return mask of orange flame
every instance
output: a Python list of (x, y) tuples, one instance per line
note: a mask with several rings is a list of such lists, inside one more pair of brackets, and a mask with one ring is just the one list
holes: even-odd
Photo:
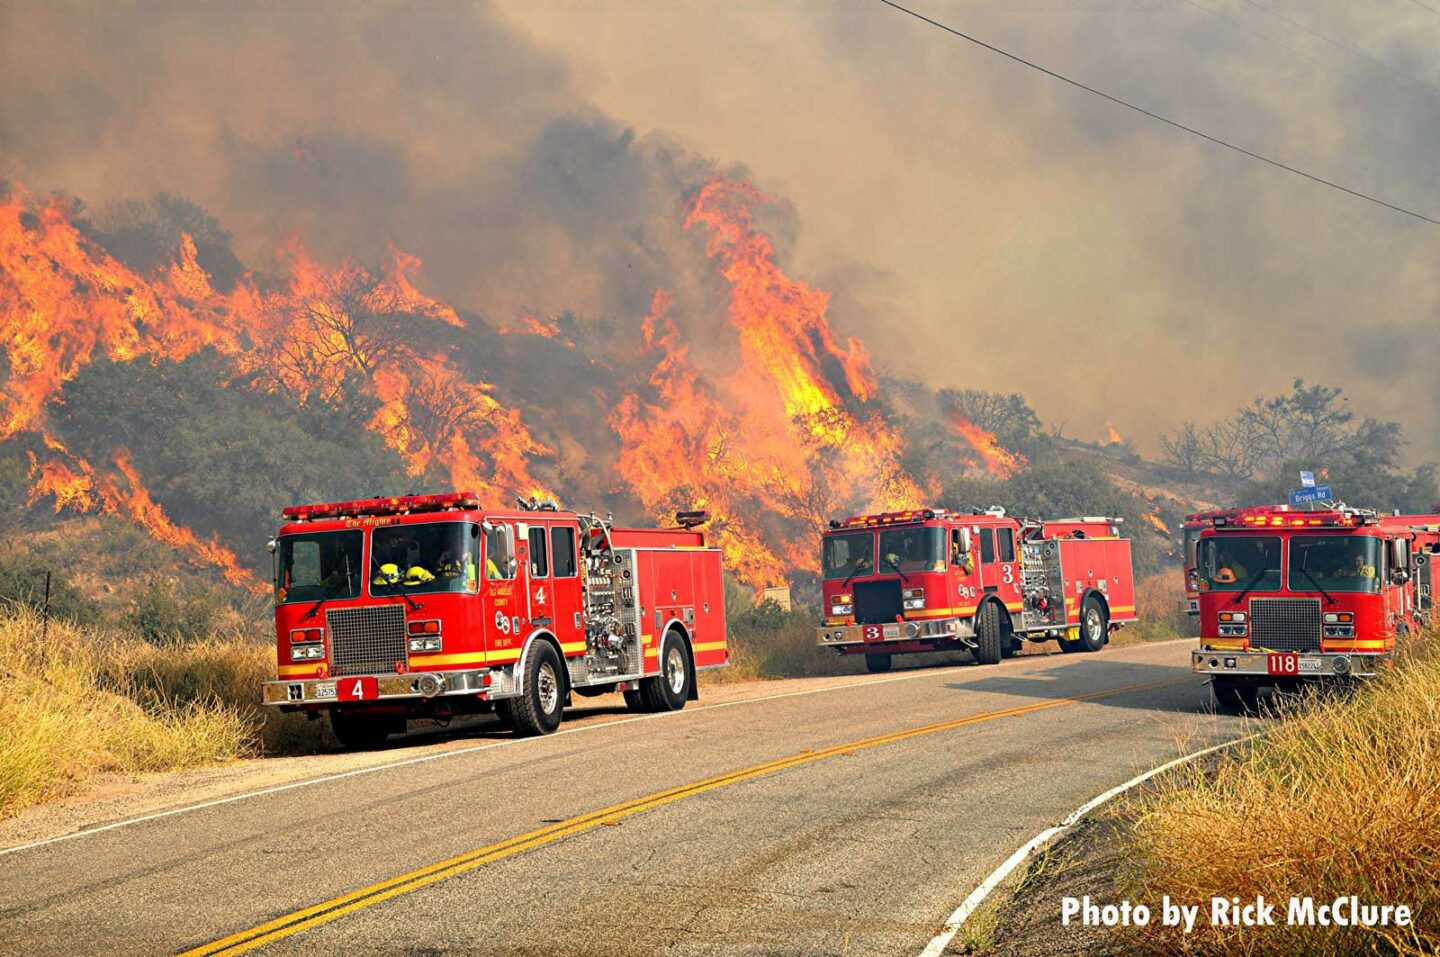
[(1123, 438), (1114, 427), (1111, 423), (1107, 422), (1106, 427), (1108, 432), (1108, 436), (1104, 444), (1113, 445), (1123, 444)]
[(1171, 534), (1171, 530), (1167, 524), (1162, 520), (1157, 512), (1146, 512), (1141, 517), (1150, 525), (1158, 531), (1167, 536)]
[(1008, 478), (1024, 467), (1027, 462), (1026, 456), (1002, 448), (994, 434), (975, 425), (955, 410), (950, 415), (950, 429), (967, 442), (980, 457), (979, 463), (987, 472), (999, 478)]
[(73, 467), (58, 459), (41, 464), (31, 457), (31, 485), (29, 496), (32, 505), (44, 496), (53, 496), (55, 513), (67, 509), (82, 512), (97, 511), (127, 519), (144, 528), (159, 541), (187, 553), (193, 565), (217, 567), (227, 581), (256, 593), (265, 593), (269, 586), (240, 565), (235, 555), (216, 541), (202, 541), (190, 530), (173, 522), (153, 499), (135, 471), (128, 452), (122, 449), (115, 454), (114, 465), (124, 477), (128, 487), (123, 487), (111, 476), (98, 474), (84, 458), (77, 458)]

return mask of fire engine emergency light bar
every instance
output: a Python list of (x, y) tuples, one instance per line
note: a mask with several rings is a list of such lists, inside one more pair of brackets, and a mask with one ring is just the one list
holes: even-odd
[(861, 516), (849, 518), (842, 523), (832, 520), (829, 526), (833, 529), (844, 527), (862, 527), (905, 523), (929, 520), (949, 514), (944, 510), (937, 511), (929, 509), (888, 513), (872, 516)]
[(477, 494), (473, 492), (363, 499), (340, 503), (285, 507), (282, 511), (283, 517), (293, 521), (301, 521), (350, 515), (403, 514), (412, 512), (435, 511), (454, 508), (473, 508), (481, 505)]
[(1379, 519), (1372, 513), (1345, 513), (1332, 512), (1326, 513), (1246, 514), (1238, 518), (1221, 516), (1214, 517), (1213, 523), (1215, 527), (1230, 527), (1237, 526), (1254, 528), (1269, 527), (1313, 527), (1317, 526), (1342, 527), (1377, 524)]

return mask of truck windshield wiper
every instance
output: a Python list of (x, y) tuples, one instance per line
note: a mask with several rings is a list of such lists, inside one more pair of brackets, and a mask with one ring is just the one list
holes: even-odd
[(882, 560), (896, 571), (903, 582), (908, 583), (908, 577), (900, 568), (898, 563), (890, 560), (889, 556), (885, 556)]
[(864, 566), (857, 562), (856, 566), (848, 576), (842, 581), (841, 588), (845, 588), (862, 570)]
[(1325, 599), (1327, 604), (1332, 604), (1336, 603), (1336, 599), (1327, 592), (1325, 590), (1308, 570), (1303, 566), (1299, 569), (1302, 574), (1315, 588)]
[(1256, 586), (1261, 579), (1268, 573), (1269, 569), (1263, 568), (1248, 581), (1243, 589), (1230, 601), (1230, 605), (1238, 605)]
[(300, 619), (302, 621), (306, 620), (314, 616), (326, 601), (336, 596), (342, 588), (348, 584), (348, 579), (344, 582), (337, 582), (327, 587), (322, 594)]

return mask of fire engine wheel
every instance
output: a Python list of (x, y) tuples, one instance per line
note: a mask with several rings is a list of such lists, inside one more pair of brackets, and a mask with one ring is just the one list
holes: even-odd
[(890, 671), (892, 667), (892, 655), (885, 653), (865, 653), (865, 659), (867, 671), (874, 673), (882, 673)]
[(549, 642), (537, 641), (528, 656), (523, 679), (523, 692), (519, 698), (511, 699), (508, 707), (509, 717), (517, 736), (532, 736), (553, 733), (560, 725), (563, 712), (563, 688), (559, 657)]
[(1003, 656), (1002, 643), (1009, 639), (1003, 632), (999, 608), (993, 601), (988, 601), (982, 606), (976, 625), (976, 646), (973, 653), (978, 664), (985, 665), (999, 664)]
[(1238, 715), (1258, 713), (1259, 707), (1258, 699), (1259, 691), (1258, 686), (1214, 678), (1212, 682), (1212, 691), (1214, 696), (1216, 710), (1224, 713)]
[(661, 674), (641, 680), (640, 696), (645, 710), (651, 712), (667, 712), (682, 710), (689, 696), (693, 672), (690, 663), (688, 649), (683, 639), (672, 632), (667, 634), (662, 646), (660, 660)]
[(1108, 637), (1108, 622), (1106, 613), (1099, 600), (1092, 596), (1085, 599), (1082, 605), (1079, 643), (1081, 647), (1077, 650), (1097, 652), (1103, 649)]
[(330, 721), (333, 732), (342, 746), (351, 750), (367, 750), (380, 747), (392, 733), (404, 733), (405, 727), (404, 719), (388, 715), (367, 715), (332, 709), (330, 713)]

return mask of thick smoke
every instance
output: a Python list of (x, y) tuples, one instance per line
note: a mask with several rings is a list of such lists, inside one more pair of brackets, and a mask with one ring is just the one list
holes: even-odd
[[(744, 159), (771, 191), (791, 196), (804, 220), (764, 224), (794, 245), (783, 249), (790, 272), (837, 291), (831, 316), (842, 334), (863, 336), (882, 365), (937, 386), (1022, 389), (1071, 435), (1101, 435), (1108, 419), (1143, 447), (1184, 417), (1211, 418), (1299, 376), (1345, 386), (1361, 409), (1404, 422), (1415, 459), (1440, 454), (1440, 392), (1434, 388), (1437, 230), (1161, 128), (878, 6), (654, 5), (618, 15), (612, 5), (309, 4), (203, 6), (4, 3), (0, 16), (0, 170), (36, 191), (61, 188), (97, 205), (165, 191), (195, 199), (233, 233), (241, 260), (264, 268), (290, 234), (323, 259), (380, 260), (392, 245), (422, 257), (428, 290), (502, 327), (527, 310), (638, 322), (658, 286), (675, 295), (677, 321), (699, 324), (724, 312), (697, 235), (681, 230), (684, 198), (722, 161)], [(1440, 20), (1416, 5), (1280, 9), (1415, 79), (1382, 68), (1247, 6), (1077, 3), (930, 4), (927, 11), (1109, 90), (1319, 173), (1436, 214)]]

